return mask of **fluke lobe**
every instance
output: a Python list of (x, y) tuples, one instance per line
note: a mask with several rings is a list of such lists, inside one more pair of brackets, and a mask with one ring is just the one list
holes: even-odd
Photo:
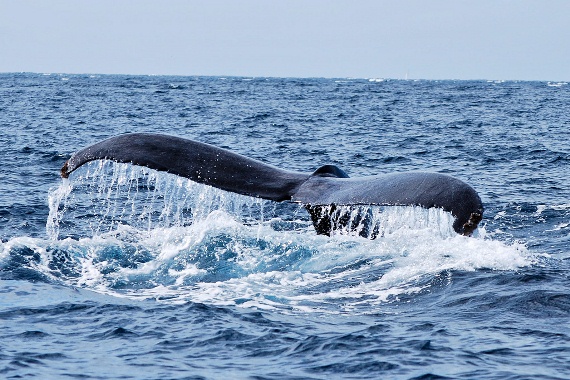
[[(480, 197), (472, 187), (453, 177), (436, 173), (414, 172), (386, 174), (367, 177), (349, 178), (344, 171), (333, 165), (325, 165), (310, 174), (284, 170), (211, 145), (169, 135), (145, 133), (132, 133), (109, 138), (76, 152), (64, 165), (61, 170), (62, 177), (66, 178), (75, 170), (87, 162), (103, 159), (138, 165), (188, 178), (197, 182), (235, 193), (276, 201), (291, 201), (303, 204), (310, 214), (317, 233), (330, 235), (335, 229), (345, 227), (349, 221), (347, 207), (342, 206), (375, 205), (420, 206), (424, 208), (440, 208), (452, 214), (454, 218), (453, 228), (458, 234), (471, 235), (482, 219), (483, 207)], [(370, 220), (370, 214), (359, 216), (365, 227), (359, 230), (360, 234), (367, 237), (376, 236), (366, 225)]]

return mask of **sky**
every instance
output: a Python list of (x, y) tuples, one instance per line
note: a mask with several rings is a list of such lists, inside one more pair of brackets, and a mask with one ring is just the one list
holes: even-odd
[(0, 72), (230, 76), (263, 77), (319, 77), (342, 78), (533, 80), (570, 81), (570, 0), (222, 0), (0, 0)]

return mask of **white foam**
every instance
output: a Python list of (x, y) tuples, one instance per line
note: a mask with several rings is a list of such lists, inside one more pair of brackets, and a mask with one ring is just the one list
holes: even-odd
[[(212, 282), (200, 279), (212, 270), (200, 261), (186, 263), (182, 268), (174, 269), (173, 264), (178, 260), (183, 261), (188, 254), (194, 254), (191, 242), (198, 242), (196, 226), (185, 228), (186, 239), (179, 240), (175, 233), (156, 236), (143, 244), (147, 250), (155, 245), (154, 259), (135, 268), (123, 268), (111, 274), (101, 274), (106, 262), (93, 263), (99, 250), (118, 243), (109, 238), (94, 238), (89, 242), (83, 239), (80, 243), (89, 246), (89, 255), (81, 260), (82, 276), (69, 282), (75, 286), (84, 286), (104, 293), (131, 298), (153, 298), (167, 302), (201, 302), (212, 304), (259, 308), (322, 312), (369, 311), (371, 307), (396, 299), (400, 296), (418, 293), (431, 285), (431, 281), (443, 273), (455, 271), (473, 271), (481, 269), (515, 270), (532, 264), (536, 261), (521, 244), (507, 245), (500, 242), (459, 236), (443, 239), (422, 231), (404, 230), (374, 241), (351, 236), (335, 236), (331, 238), (287, 231), (273, 231), (268, 226), (263, 227), (263, 240), (256, 246), (250, 247), (244, 242), (256, 236), (255, 228), (243, 225), (237, 228), (230, 222), (236, 234), (235, 240), (229, 243), (233, 247), (241, 245), (240, 255), (232, 262), (247, 274)], [(113, 282), (135, 280), (143, 274), (151, 278), (145, 287), (125, 291), (113, 288)], [(215, 228), (202, 232), (204, 245), (212, 245), (226, 229), (220, 227), (216, 233)], [(287, 261), (287, 255), (300, 247), (311, 252), (311, 257)], [(285, 262), (276, 268), (262, 265), (281, 259)], [(273, 249), (276, 245), (283, 248), (280, 254)], [(168, 276), (164, 277), (164, 267)]]

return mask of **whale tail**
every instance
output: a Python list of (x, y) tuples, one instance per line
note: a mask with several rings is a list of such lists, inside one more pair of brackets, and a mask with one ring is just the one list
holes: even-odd
[[(168, 135), (144, 133), (134, 133), (112, 137), (78, 151), (64, 165), (61, 170), (62, 177), (66, 178), (75, 170), (90, 161), (104, 159), (148, 167), (155, 170), (167, 172), (227, 191), (279, 202), (288, 201), (302, 203), (310, 214), (317, 233), (328, 234), (352, 221), (347, 220), (346, 206), (361, 205), (412, 205), (427, 208), (441, 208), (455, 216), (453, 227), (460, 234), (469, 235), (475, 230), (482, 217), (483, 207), (479, 196), (470, 186), (452, 177), (436, 173), (400, 173), (358, 178), (351, 178), (341, 169), (333, 165), (324, 165), (311, 174), (284, 170), (211, 145)], [(375, 237), (366, 225), (370, 218), (365, 212), (356, 218), (365, 226), (358, 231), (362, 236)]]

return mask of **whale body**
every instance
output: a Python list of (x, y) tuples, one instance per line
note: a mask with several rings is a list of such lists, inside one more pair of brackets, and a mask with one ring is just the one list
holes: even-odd
[[(75, 170), (86, 163), (95, 160), (109, 160), (143, 166), (156, 170), (170, 173), (227, 191), (278, 202), (289, 201), (303, 204), (310, 214), (317, 234), (330, 234), (342, 225), (347, 218), (344, 206), (372, 205), (385, 206), (419, 206), (425, 208), (440, 208), (454, 216), (453, 228), (458, 234), (471, 235), (482, 219), (483, 207), (480, 197), (472, 187), (456, 178), (439, 173), (415, 172), (384, 174), (373, 176), (351, 178), (341, 169), (333, 165), (322, 166), (313, 173), (303, 173), (281, 169), (227, 150), (203, 143), (170, 135), (147, 133), (133, 133), (112, 137), (80, 150), (67, 160), (61, 170), (62, 177), (66, 178)], [(369, 237), (374, 235), (365, 228), (359, 234)], [(361, 219), (365, 224), (369, 216), (362, 214)]]

